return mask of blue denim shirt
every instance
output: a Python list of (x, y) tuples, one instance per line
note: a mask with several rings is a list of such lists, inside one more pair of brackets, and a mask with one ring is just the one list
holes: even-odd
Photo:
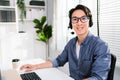
[(54, 61), (53, 59), (53, 67), (63, 66), (67, 61), (69, 64), (69, 68), (70, 76), (76, 80), (81, 80), (85, 78), (88, 78), (88, 80), (106, 80), (108, 73), (108, 72), (110, 69), (110, 64), (111, 60), (110, 51), (107, 44), (102, 40), (98, 37), (95, 36), (90, 33), (89, 33), (85, 40), (83, 42), (80, 46), (79, 59), (77, 59), (76, 52), (76, 42), (78, 38), (76, 37), (70, 40), (65, 47), (62, 53), (59, 55), (58, 56)]

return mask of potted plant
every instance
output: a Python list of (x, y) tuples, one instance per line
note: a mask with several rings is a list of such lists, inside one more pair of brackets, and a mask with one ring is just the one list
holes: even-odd
[(34, 28), (36, 28), (37, 38), (38, 41), (42, 41), (46, 43), (47, 43), (50, 37), (52, 37), (52, 26), (47, 24), (46, 20), (46, 16), (42, 16), (40, 20), (38, 19), (34, 19), (33, 21), (35, 24)]
[(26, 18), (26, 9), (24, 0), (17, 0), (17, 5), (20, 10), (20, 18), (23, 23), (23, 19)]
[(46, 43), (46, 59), (47, 59), (49, 55), (48, 52), (48, 41), (50, 37), (51, 39), (52, 35), (52, 26), (47, 24), (46, 16), (42, 16), (40, 20), (38, 19), (34, 19), (33, 21), (35, 24), (34, 28), (36, 28), (37, 39), (38, 41), (42, 41)]

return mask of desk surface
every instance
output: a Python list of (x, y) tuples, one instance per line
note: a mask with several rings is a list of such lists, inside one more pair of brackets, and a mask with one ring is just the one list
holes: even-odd
[[(68, 75), (56, 68), (47, 68), (43, 69), (40, 69), (32, 71), (35, 72), (40, 76), (42, 80), (75, 80), (73, 79), (70, 77), (68, 76), (70, 75)], [(28, 63), (31, 64), (35, 64), (45, 62), (44, 60), (40, 59), (35, 59), (31, 60), (21, 61), (21, 62), (19, 67), (24, 64)], [(20, 71), (19, 69), (17, 70), (19, 74), (26, 73), (24, 71)]]
[[(56, 68), (47, 68), (43, 69), (39, 69), (34, 71), (35, 72), (40, 76), (42, 80), (75, 80), (73, 79), (70, 77), (68, 76), (70, 75), (68, 75)], [(46, 62), (44, 60), (40, 59), (36, 59), (32, 60), (27, 60), (23, 62), (22, 60), (21, 65), (28, 63), (33, 64), (41, 63)], [(19, 71), (20, 74), (23, 72)]]

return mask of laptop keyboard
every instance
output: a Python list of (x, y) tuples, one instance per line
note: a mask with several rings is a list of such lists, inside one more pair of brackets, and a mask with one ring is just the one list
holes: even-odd
[(20, 74), (20, 75), (22, 79), (23, 80), (42, 80), (35, 72), (32, 72), (28, 73)]

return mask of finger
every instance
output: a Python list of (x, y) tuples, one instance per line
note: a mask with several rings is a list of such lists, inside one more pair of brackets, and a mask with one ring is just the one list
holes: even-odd
[(24, 68), (24, 66), (22, 66), (21, 65), (20, 70), (23, 70)]
[(29, 72), (33, 70), (27, 69), (26, 68), (25, 72)]
[(25, 69), (25, 72), (28, 72), (34, 70), (32, 68), (29, 68)]
[(22, 70), (30, 67), (30, 65), (28, 64), (24, 65), (23, 64), (20, 68), (20, 70)]

